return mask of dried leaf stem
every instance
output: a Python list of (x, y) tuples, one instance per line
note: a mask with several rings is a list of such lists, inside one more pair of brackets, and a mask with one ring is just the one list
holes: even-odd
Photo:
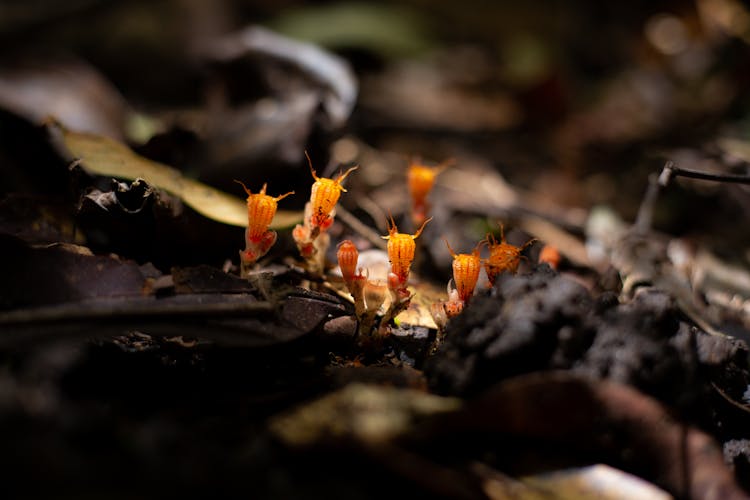
[(744, 184), (750, 184), (750, 176), (746, 175), (730, 174), (717, 174), (678, 167), (675, 164), (672, 160), (668, 160), (665, 165), (659, 177), (659, 183), (662, 187), (666, 187), (674, 176), (678, 176), (695, 179), (719, 182), (724, 182)]

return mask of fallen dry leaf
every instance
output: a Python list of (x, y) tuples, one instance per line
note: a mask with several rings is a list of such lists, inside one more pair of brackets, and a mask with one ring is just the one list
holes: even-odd
[(447, 293), (441, 288), (426, 282), (421, 282), (410, 286), (415, 292), (410, 304), (409, 308), (398, 315), (395, 320), (398, 325), (419, 326), (428, 328), (434, 330), (438, 328), (430, 312), (431, 305), (436, 302), (447, 299)]
[[(99, 135), (71, 131), (56, 123), (49, 123), (48, 127), (54, 144), (68, 160), (77, 162), (86, 171), (92, 174), (132, 180), (142, 178), (152, 185), (181, 198), (183, 202), (205, 217), (227, 224), (242, 227), (247, 226), (247, 208), (243, 200), (191, 179), (185, 177), (177, 170), (164, 164), (147, 159), (137, 154), (121, 142)], [(300, 221), (302, 217), (301, 212), (289, 211), (278, 211), (270, 227), (274, 229), (288, 227)]]

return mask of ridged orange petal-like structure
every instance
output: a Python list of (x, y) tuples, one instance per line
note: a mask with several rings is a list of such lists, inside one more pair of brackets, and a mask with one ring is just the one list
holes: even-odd
[(475, 248), (471, 254), (456, 254), (452, 249), (446, 240), (445, 242), (449, 251), (453, 258), (452, 266), (454, 283), (458, 292), (459, 298), (462, 302), (467, 302), (473, 294), (475, 288), (478, 280), (481, 268), (480, 247), (485, 242), (480, 242)]
[(259, 193), (253, 194), (250, 189), (246, 187), (244, 183), (236, 180), (244, 189), (247, 194), (248, 221), (247, 236), (254, 241), (258, 241), (263, 238), (264, 234), (268, 229), (276, 213), (278, 201), (295, 193), (292, 191), (277, 197), (270, 196), (266, 194), (267, 184), (264, 183)]
[(391, 271), (404, 286), (407, 282), (411, 264), (413, 260), (416, 247), (415, 239), (421, 234), (425, 226), (432, 218), (425, 220), (415, 234), (399, 233), (395, 223), (392, 218), (389, 228), (389, 235), (381, 237), (388, 240), (387, 247), (387, 251), (391, 267)]

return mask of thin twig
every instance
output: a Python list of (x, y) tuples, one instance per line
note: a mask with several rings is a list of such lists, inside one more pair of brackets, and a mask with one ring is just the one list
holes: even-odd
[[(650, 175), (647, 190), (639, 209), (633, 229), (641, 233), (646, 233), (652, 229), (653, 216), (654, 210), (661, 188), (665, 186), (661, 181), (661, 175), (658, 180), (655, 175)], [(672, 161), (668, 161), (664, 168), (664, 171), (668, 169)]]
[(671, 180), (675, 176), (719, 182), (724, 182), (744, 184), (750, 184), (750, 176), (746, 175), (726, 174), (718, 174), (682, 168), (676, 166), (673, 161), (669, 160), (666, 163), (659, 177), (659, 185), (666, 186)]
[(179, 335), (204, 339), (231, 345), (254, 347), (267, 346), (290, 341), (300, 337), (307, 332), (273, 319), (273, 304), (263, 301), (248, 301), (244, 300), (203, 303), (175, 303), (166, 299), (151, 300), (145, 299), (130, 299), (122, 301), (97, 300), (75, 304), (66, 304), (5, 312), (0, 314), (0, 347), (17, 346), (45, 342), (71, 342), (86, 339), (108, 339), (132, 330), (142, 331), (154, 336), (170, 336)]
[(667, 160), (657, 180), (654, 176), (649, 176), (649, 186), (639, 209), (636, 221), (634, 225), (634, 229), (641, 232), (645, 232), (651, 229), (654, 207), (661, 189), (667, 186), (675, 176), (718, 182), (724, 182), (744, 184), (750, 184), (750, 176), (746, 175), (724, 174), (716, 174), (708, 172), (686, 169), (678, 167), (672, 160)]
[(741, 403), (735, 400), (731, 397), (724, 391), (715, 383), (711, 381), (711, 385), (717, 393), (729, 403), (735, 407), (747, 413), (750, 413), (750, 406)]
[(365, 211), (373, 220), (377, 229), (383, 233), (387, 233), (387, 213), (373, 200), (369, 196), (361, 195), (357, 201), (358, 207)]
[(365, 238), (378, 248), (385, 250), (386, 248), (386, 243), (377, 232), (357, 219), (353, 214), (340, 205), (336, 207), (337, 218)]
[(50, 306), (18, 310), (0, 313), (0, 326), (54, 323), (64, 321), (107, 321), (170, 318), (189, 318), (218, 316), (223, 317), (245, 316), (251, 313), (269, 312), (273, 310), (272, 305), (264, 301), (246, 301), (206, 303), (160, 303), (156, 301), (135, 300), (118, 302), (96, 301), (75, 305)]

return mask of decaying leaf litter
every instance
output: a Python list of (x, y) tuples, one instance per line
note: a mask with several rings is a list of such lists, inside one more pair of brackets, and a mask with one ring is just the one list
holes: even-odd
[[(280, 11), (258, 6), (265, 27), (227, 24), (227, 2), (189, 8), (189, 18), (203, 26), (181, 53), (173, 42), (191, 31), (167, 30), (150, 42), (161, 50), (133, 51), (118, 59), (82, 36), (63, 57), (23, 51), (7, 25), (8, 54), (0, 68), (0, 117), (2, 288), (0, 292), (0, 418), (7, 450), (2, 468), (38, 493), (152, 495), (180, 492), (193, 495), (246, 494), (263, 497), (366, 498), (392, 494), (462, 498), (746, 498), (750, 471), (750, 379), (747, 342), (749, 283), (745, 221), (748, 145), (744, 123), (748, 102), (742, 79), (747, 40), (725, 14), (745, 12), (738, 2), (699, 2), (675, 11), (623, 5), (604, 17), (587, 1), (585, 10), (552, 9), (563, 24), (552, 28), (522, 7), (492, 7), (479, 18), (440, 1), (429, 14), (408, 3), (405, 7), (334, 4)], [(136, 14), (134, 4), (123, 2), (98, 27)], [(135, 81), (131, 76), (161, 57), (166, 70)], [(582, 26), (598, 44), (584, 45), (561, 25)], [(451, 19), (452, 42), (438, 41), (440, 19)], [(70, 5), (78, 23), (98, 13)], [(40, 43), (72, 35), (52, 28)], [(332, 29), (325, 38), (310, 27), (323, 22)], [(28, 484), (43, 462), (45, 482)], [(144, 43), (143, 25), (127, 35)], [(169, 12), (171, 1), (152, 8)], [(625, 36), (609, 38), (614, 26)]]

